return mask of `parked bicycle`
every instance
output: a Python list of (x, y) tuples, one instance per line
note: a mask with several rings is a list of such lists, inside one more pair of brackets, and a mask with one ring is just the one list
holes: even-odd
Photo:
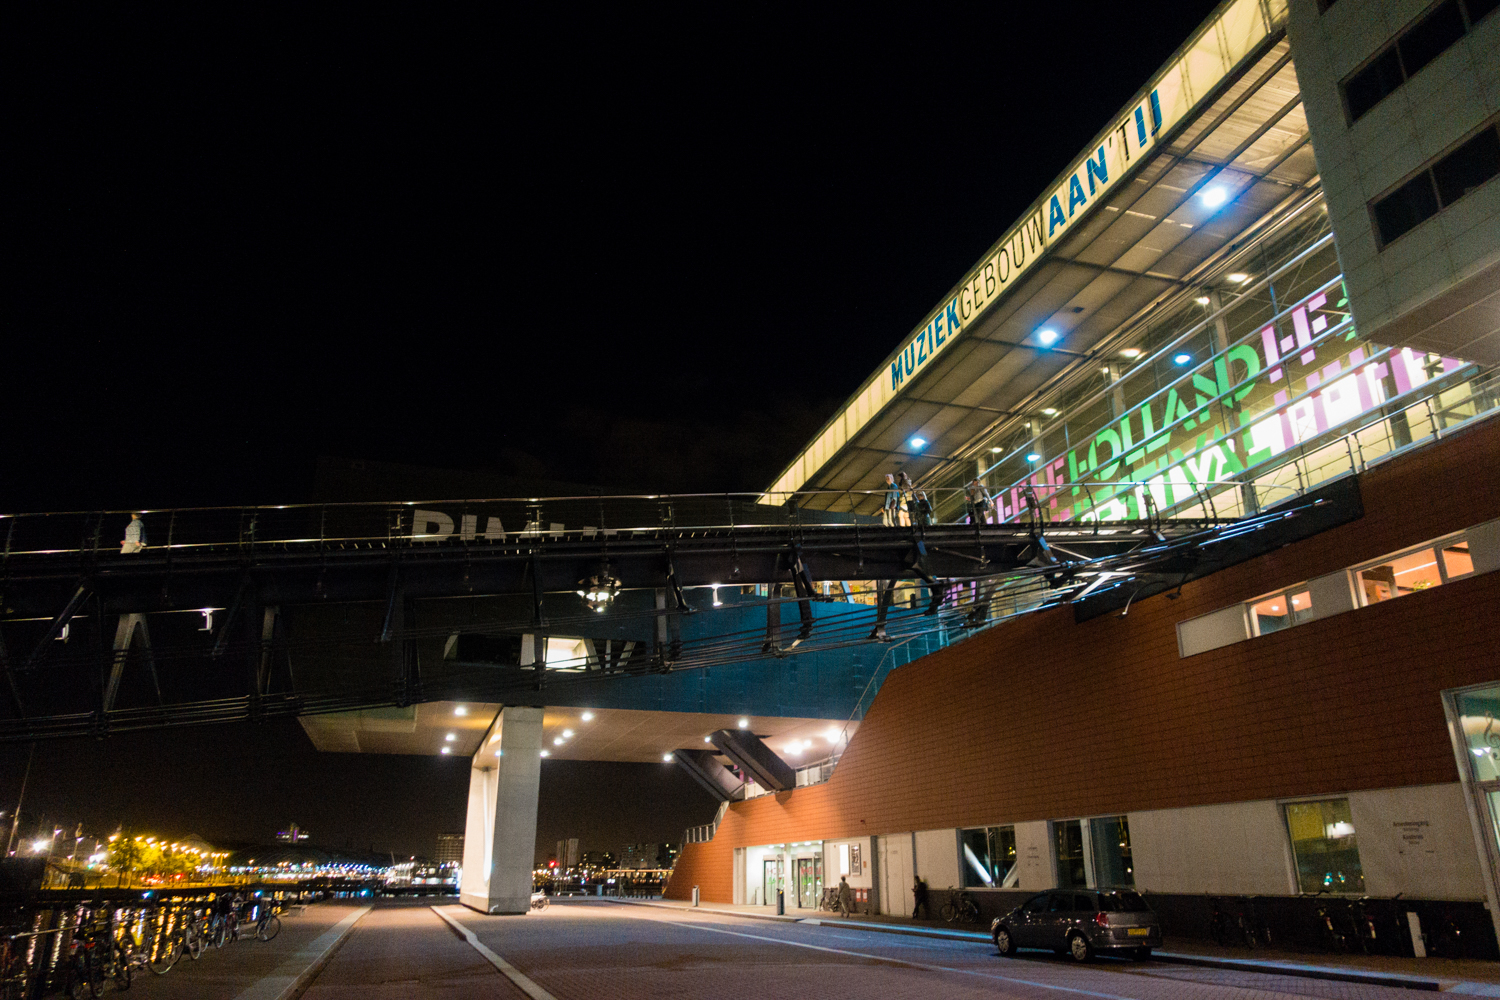
[(948, 900), (944, 902), (940, 910), (941, 918), (950, 923), (956, 922), (971, 923), (978, 922), (980, 913), (976, 900), (968, 890), (956, 890), (950, 886)]
[(258, 906), (255, 934), (256, 941), (269, 942), (281, 931), (281, 921), (278, 914), (280, 908), (276, 903), (269, 901), (262, 901)]

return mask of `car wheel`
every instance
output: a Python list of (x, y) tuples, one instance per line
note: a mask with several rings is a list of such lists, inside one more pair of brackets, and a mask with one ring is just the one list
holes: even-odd
[(1150, 959), (1152, 952), (1152, 947), (1140, 947), (1134, 950), (1133, 956), (1136, 961), (1145, 961)]
[(1009, 957), (1014, 955), (1016, 948), (1009, 929), (1003, 925), (996, 928), (992, 936), (997, 949), (1002, 956)]
[(1068, 954), (1075, 962), (1085, 962), (1093, 957), (1093, 948), (1084, 935), (1076, 932), (1070, 938), (1068, 942)]

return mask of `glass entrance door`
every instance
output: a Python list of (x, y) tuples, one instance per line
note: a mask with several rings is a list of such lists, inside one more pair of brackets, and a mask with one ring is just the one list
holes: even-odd
[(784, 862), (781, 858), (767, 859), (763, 862), (763, 905), (776, 905), (778, 890), (784, 889)]
[(822, 864), (822, 856), (816, 856), (812, 858), (796, 858), (796, 866), (798, 893), (798, 906), (805, 908), (817, 908), (821, 897), (823, 885)]

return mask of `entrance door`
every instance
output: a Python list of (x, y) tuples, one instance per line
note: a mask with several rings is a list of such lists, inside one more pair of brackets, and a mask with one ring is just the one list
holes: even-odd
[(784, 862), (782, 858), (766, 859), (763, 863), (763, 904), (768, 905), (775, 905), (778, 891), (784, 889)]
[(817, 908), (820, 900), (823, 886), (822, 867), (822, 857), (818, 856), (813, 858), (796, 858), (796, 869), (798, 893), (797, 906), (804, 908)]

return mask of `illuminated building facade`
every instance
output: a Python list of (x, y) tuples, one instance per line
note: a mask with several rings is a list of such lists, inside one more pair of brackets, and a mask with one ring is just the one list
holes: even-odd
[(1403, 897), (1418, 926), (1462, 925), (1474, 954), (1496, 955), (1500, 726), (1500, 643), (1482, 623), (1500, 587), (1500, 396), (1492, 367), (1500, 357), (1500, 15), (1479, 1), (1228, 0), (899, 345), (767, 490), (768, 503), (800, 490), (804, 506), (879, 513), (886, 473), (905, 472), (932, 497), (939, 522), (965, 517), (964, 488), (977, 479), (994, 498), (990, 520), (1095, 524), (1176, 516), (1245, 517), (1339, 495), (1363, 510), (1353, 522), (1212, 573), (1146, 581), (1125, 573), (1088, 582), (1092, 605), (1073, 604), (1083, 581), (997, 582), (981, 629), (937, 637), (943, 648), (892, 671), (826, 781), (729, 804), (709, 838), (685, 845), (668, 894), (747, 904), (816, 905), (815, 887), (845, 877), (882, 913), (911, 913), (913, 879), (975, 890), (987, 915), (1040, 888), (1128, 884), (1148, 891), (1181, 934), (1208, 927), (1207, 894), (1257, 895), (1293, 911), (1302, 892)]

